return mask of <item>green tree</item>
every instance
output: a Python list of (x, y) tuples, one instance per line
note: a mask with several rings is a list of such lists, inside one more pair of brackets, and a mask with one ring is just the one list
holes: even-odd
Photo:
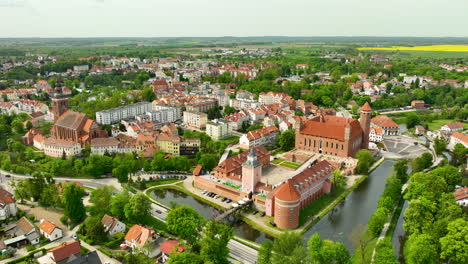
[(142, 221), (145, 221), (150, 214), (151, 207), (151, 203), (148, 197), (144, 194), (140, 192), (132, 196), (129, 201), (128, 204), (126, 204), (124, 209), (125, 217), (129, 220), (136, 223), (142, 223)]
[(435, 219), (434, 217), (435, 207), (434, 203), (424, 198), (418, 199), (410, 200), (407, 208), (404, 213), (404, 218), (405, 220), (403, 224), (404, 230), (409, 234), (426, 232), (430, 230)]
[(443, 178), (437, 174), (432, 173), (434, 172), (430, 172), (428, 173), (416, 173), (411, 176), (411, 182), (408, 186), (405, 196), (406, 200), (425, 198), (431, 201), (436, 201), (442, 194), (448, 190), (448, 186)]
[(432, 154), (431, 154), (427, 152), (425, 153), (424, 153), (419, 157), (413, 160), (412, 164), (412, 168), (413, 172), (418, 172), (422, 171), (427, 168), (429, 168), (432, 164)]
[(233, 227), (221, 224), (211, 219), (204, 227), (199, 244), (201, 248), (200, 253), (201, 258), (207, 263), (220, 264), (225, 264), (229, 263), (228, 258), (229, 254), (229, 250), (227, 247), (228, 242), (232, 237)]
[(313, 236), (311, 236), (308, 242), (308, 257), (309, 263), (314, 264), (318, 264), (333, 263), (342, 264), (349, 263), (350, 259), (350, 255), (349, 253), (342, 243), (339, 242), (335, 243), (329, 240), (322, 240), (316, 232)]
[(107, 239), (107, 235), (101, 222), (101, 216), (95, 216), (91, 217), (88, 217), (84, 222), (84, 228), (85, 234), (87, 238), (92, 240), (95, 244), (99, 244), (106, 241)]
[(375, 251), (374, 263), (383, 264), (397, 264), (399, 263), (394, 253), (393, 246), (390, 240), (389, 239), (385, 239), (377, 245)]
[(437, 137), (434, 140), (434, 150), (437, 156), (438, 155), (442, 155), (443, 151), (445, 151), (447, 146), (447, 143), (443, 138)]
[(85, 207), (81, 198), (85, 195), (85, 191), (79, 186), (75, 183), (69, 183), (67, 184), (63, 184), (62, 202), (64, 207), (64, 214), (69, 217), (72, 221), (76, 223), (84, 219), (86, 215)]
[(388, 219), (389, 215), (389, 211), (386, 208), (382, 207), (376, 210), (371, 216), (369, 220), (368, 227), (369, 230), (374, 237), (378, 237)]
[(193, 242), (196, 238), (203, 224), (204, 218), (199, 215), (197, 211), (186, 205), (182, 205), (177, 207), (169, 212), (167, 216), (167, 230), (171, 233), (183, 239)]
[(41, 198), (38, 203), (42, 206), (47, 206), (62, 207), (62, 203), (60, 197), (59, 192), (56, 186), (52, 184), (48, 184), (50, 185), (45, 186), (42, 191)]
[(462, 175), (459, 170), (455, 167), (451, 166), (447, 166), (443, 167), (439, 167), (429, 172), (433, 177), (439, 177), (443, 179), (444, 179), (447, 184), (447, 191), (452, 191), (454, 190), (456, 185), (460, 185), (462, 180)]
[(235, 113), (238, 111), (236, 109), (230, 106), (226, 106), (224, 109), (223, 114), (223, 116), (227, 116)]
[(356, 156), (357, 160), (358, 158), (358, 163), (356, 167), (356, 172), (362, 174), (368, 174), (371, 166), (374, 162), (374, 157), (372, 156), (372, 152), (369, 152), (371, 151), (364, 149), (360, 149), (362, 150), (359, 150)]
[(205, 153), (203, 155), (202, 153), (200, 160), (199, 158), (198, 164), (202, 166), (204, 169), (208, 171), (212, 171), (214, 167), (218, 166), (217, 165), (217, 157), (215, 154)]
[(458, 143), (454, 146), (453, 153), (453, 164), (455, 165), (459, 165), (464, 164), (466, 157), (467, 152), (468, 154), (467, 148), (465, 148), (463, 144), (459, 143)]
[(203, 262), (202, 258), (198, 255), (194, 253), (185, 252), (181, 252), (181, 253), (171, 255), (168, 261), (169, 264), (203, 264)]
[(129, 202), (130, 198), (128, 191), (124, 191), (113, 196), (110, 202), (110, 214), (115, 217), (122, 219), (126, 218), (125, 217), (125, 213), (124, 209)]
[(404, 253), (405, 257), (406, 264), (433, 264), (438, 263), (437, 247), (436, 246), (429, 235), (425, 234), (414, 234), (410, 236), (405, 245)]
[(410, 128), (414, 128), (415, 126), (420, 124), (420, 120), (419, 116), (415, 113), (410, 113), (406, 118), (406, 122), (408, 130)]
[(454, 221), (450, 222), (447, 227), (448, 234), (440, 239), (441, 249), (441, 258), (446, 260), (450, 263), (468, 263), (468, 221), (462, 218), (459, 218)]
[(295, 131), (293, 130), (287, 130), (280, 134), (279, 138), (279, 142), (278, 142), (281, 149), (281, 150), (286, 151), (288, 151), (295, 147)]
[(110, 186), (104, 186), (106, 187), (99, 188), (92, 191), (89, 199), (90, 203), (93, 203), (93, 205), (90, 209), (91, 214), (94, 215), (102, 215), (108, 213), (110, 208), (112, 195), (113, 194), (112, 190)]
[(128, 181), (128, 176), (129, 172), (128, 168), (129, 167), (124, 164), (121, 165), (117, 167), (112, 170), (112, 175), (118, 179), (119, 183), (127, 183)]
[(11, 124), (11, 126), (16, 133), (20, 134), (24, 134), (25, 130), (24, 132), (24, 126), (22, 121), (18, 119), (15, 119)]
[(149, 102), (151, 102), (155, 100), (156, 99), (156, 95), (151, 88), (147, 87), (143, 89), (141, 95), (143, 100)]
[(27, 121), (26, 126), (26, 128), (28, 131), (33, 128), (33, 124), (29, 121)]
[(334, 185), (340, 185), (344, 183), (345, 177), (341, 172), (341, 171), (337, 169), (332, 172), (332, 176), (333, 175), (330, 179), (331, 183)]
[(257, 263), (260, 264), (271, 264), (272, 252), (273, 243), (269, 240), (267, 240), (261, 244), (261, 246), (258, 251)]
[(394, 173), (397, 178), (402, 182), (406, 182), (408, 175), (408, 161), (406, 160), (399, 160), (393, 167)]
[(287, 232), (283, 233), (274, 240), (272, 250), (275, 254), (272, 254), (272, 264), (289, 263), (300, 263), (306, 259), (306, 251), (303, 244), (302, 236), (297, 233)]

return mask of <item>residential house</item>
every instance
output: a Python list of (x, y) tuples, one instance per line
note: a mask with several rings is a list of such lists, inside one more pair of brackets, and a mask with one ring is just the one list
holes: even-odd
[(417, 136), (421, 136), (425, 134), (426, 133), (426, 129), (422, 126), (421, 125), (417, 125), (416, 127), (415, 125), (415, 133)]
[(30, 113), (37, 112), (41, 112), (46, 114), (49, 112), (49, 108), (48, 107), (45, 103), (33, 100), (32, 100), (23, 99), (18, 101), (17, 106), (18, 110), (22, 112)]
[(279, 125), (279, 129), (281, 133), (282, 133), (288, 130), (293, 128), (293, 124), (288, 120), (284, 121), (282, 121)]
[(468, 187), (462, 187), (464, 188), (460, 188), (456, 190), (455, 190), (454, 194), (456, 203), (461, 206), (466, 207), (468, 206)]
[(250, 119), (249, 113), (247, 111), (243, 110), (242, 111), (226, 116), (225, 119), (231, 121), (232, 126), (233, 130), (238, 130), (242, 129), (242, 126), (244, 122), (248, 122)]
[(452, 123), (448, 123), (442, 126), (440, 130), (442, 131), (451, 132), (460, 132), (464, 130), (464, 126), (463, 123), (459, 122), (450, 122)]
[(23, 216), (23, 217), (18, 220), (15, 227), (7, 233), (13, 234), (15, 238), (23, 238), (33, 245), (39, 244), (40, 238), (40, 233), (29, 219)]
[(17, 107), (11, 103), (9, 102), (0, 102), (0, 114), (15, 114), (19, 113), (19, 111)]
[(166, 240), (161, 244), (160, 249), (162, 253), (162, 259), (164, 263), (167, 261), (168, 261), (170, 255), (173, 254), (177, 254), (182, 252), (186, 249), (183, 246), (179, 245), (179, 242), (175, 240)]
[(51, 222), (47, 220), (43, 219), (40, 220), (39, 228), (40, 234), (44, 236), (47, 240), (54, 241), (63, 237), (63, 231), (62, 229)]
[(43, 144), (44, 150), (44, 154), (48, 156), (57, 157), (61, 157), (65, 153), (66, 157), (70, 156), (80, 154), (82, 149), (80, 143), (67, 140), (59, 139), (49, 138), (44, 140)]
[(468, 147), (468, 135), (458, 132), (453, 132), (450, 138), (448, 149), (453, 149), (455, 145), (459, 143), (465, 146), (466, 147)]
[(274, 116), (271, 117), (269, 116), (264, 118), (262, 123), (264, 127), (274, 126), (275, 124), (275, 120)]
[(425, 107), (425, 102), (422, 100), (413, 100), (411, 103), (411, 107), (414, 109), (424, 109)]
[(389, 136), (398, 135), (399, 133), (399, 125), (389, 118), (388, 116), (384, 115), (379, 115), (371, 119), (371, 127), (374, 127), (383, 129), (383, 135), (385, 136)]
[(11, 216), (16, 216), (17, 210), (16, 204), (16, 200), (14, 199), (14, 195), (7, 191), (3, 189), (0, 189), (0, 220), (5, 220)]
[(139, 225), (135, 225), (130, 228), (125, 237), (125, 243), (129, 246), (134, 249), (137, 248), (142, 248), (149, 243), (153, 242), (157, 235), (156, 234), (152, 228), (147, 228)]
[(102, 263), (96, 251), (92, 251), (84, 255), (81, 253), (82, 251), (79, 241), (69, 241), (47, 251), (47, 254), (37, 259), (40, 264), (100, 264)]
[(113, 236), (117, 233), (124, 233), (126, 229), (126, 228), (125, 224), (114, 217), (112, 217), (106, 214), (106, 216), (105, 214), (101, 220), (102, 225), (103, 224), (105, 232), (109, 235), (107, 236)]
[(276, 142), (277, 137), (279, 134), (279, 129), (275, 126), (272, 126), (268, 127), (254, 130), (247, 133), (247, 134), (242, 135), (239, 141), (241, 149), (242, 148), (247, 149), (255, 147), (260, 146), (275, 144)]
[(383, 141), (383, 129), (381, 128), (376, 127), (372, 127), (370, 130), (369, 135), (369, 141), (372, 142), (378, 143)]

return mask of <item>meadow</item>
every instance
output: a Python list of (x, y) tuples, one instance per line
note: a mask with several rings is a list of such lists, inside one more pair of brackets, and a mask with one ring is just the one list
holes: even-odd
[(360, 50), (377, 50), (398, 51), (427, 51), (448, 52), (468, 52), (468, 45), (432, 45), (428, 46), (403, 46), (381, 47), (365, 47), (357, 48)]

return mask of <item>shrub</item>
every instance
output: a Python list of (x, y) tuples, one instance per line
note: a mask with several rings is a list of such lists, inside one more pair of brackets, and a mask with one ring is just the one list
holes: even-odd
[(26, 248), (28, 252), (32, 251), (36, 249), (34, 245), (30, 244), (28, 244), (27, 243)]
[(68, 221), (68, 216), (62, 215), (64, 216), (60, 217), (60, 222), (65, 225), (67, 225)]

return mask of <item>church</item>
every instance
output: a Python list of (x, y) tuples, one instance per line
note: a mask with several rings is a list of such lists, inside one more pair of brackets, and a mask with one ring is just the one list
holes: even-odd
[(371, 122), (372, 112), (370, 105), (366, 102), (361, 109), (359, 120), (349, 118), (327, 115), (320, 115), (316, 116), (311, 119), (304, 122), (295, 122), (295, 128), (296, 134), (295, 145), (296, 149), (310, 151), (316, 153), (341, 157), (345, 158), (350, 157), (354, 157), (360, 149), (367, 149), (369, 144), (369, 135)]

